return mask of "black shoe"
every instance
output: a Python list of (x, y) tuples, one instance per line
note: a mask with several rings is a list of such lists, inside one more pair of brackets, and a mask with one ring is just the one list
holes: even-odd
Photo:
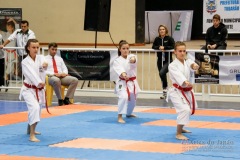
[(65, 105), (73, 104), (69, 101), (69, 100), (68, 96), (67, 98), (66, 96), (65, 99), (63, 101)]
[(64, 105), (64, 100), (60, 99), (58, 101), (58, 105), (60, 106)]

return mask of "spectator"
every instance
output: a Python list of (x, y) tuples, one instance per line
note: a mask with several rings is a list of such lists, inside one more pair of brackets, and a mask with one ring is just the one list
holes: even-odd
[[(208, 49), (215, 50), (225, 50), (227, 46), (227, 42), (226, 41), (228, 36), (228, 32), (225, 26), (221, 21), (220, 15), (216, 14), (213, 17), (213, 26), (209, 27), (206, 33), (206, 45), (205, 45), (200, 49), (206, 50), (206, 54), (208, 51), (207, 51)], [(223, 53), (218, 54), (221, 55), (223, 55)]]
[[(5, 82), (4, 75), (4, 70), (5, 66), (4, 61), (4, 52), (1, 48), (0, 51), (0, 86), (4, 85), (4, 80)], [(0, 33), (0, 44), (2, 44), (3, 40), (2, 41), (2, 36)]]
[[(21, 21), (21, 29), (18, 29), (13, 32), (3, 44), (4, 45), (0, 45), (0, 49), (4, 47), (11, 42), (11, 41), (16, 40), (17, 47), (25, 47), (26, 44), (29, 39), (34, 39), (36, 38), (34, 33), (33, 31), (29, 29), (29, 22), (25, 20)], [(21, 64), (22, 60), (27, 56), (27, 52), (26, 54), (25, 50), (18, 49), (17, 51), (18, 55), (18, 74), (21, 78), (22, 77)]]
[[(68, 74), (68, 70), (62, 58), (58, 56), (56, 56), (57, 50), (58, 45), (55, 43), (49, 43), (48, 47), (49, 53), (50, 54), (45, 57), (48, 64), (47, 74), (48, 76), (49, 84), (52, 85), (56, 95), (58, 99), (58, 105), (61, 106), (65, 104), (66, 105), (72, 104), (71, 103), (69, 99), (73, 99), (75, 91), (77, 87), (78, 83), (78, 79), (75, 77), (71, 76)], [(68, 86), (68, 89), (65, 98), (61, 96), (61, 85)]]
[[(16, 49), (7, 49), (5, 50), (6, 56), (5, 60), (6, 66), (6, 72), (5, 70), (6, 76), (6, 81), (7, 87), (9, 83), (8, 81), (9, 79), (13, 80), (20, 79), (18, 76), (17, 65), (17, 53)], [(16, 28), (19, 28), (18, 24), (13, 18), (9, 18), (7, 22), (6, 27), (7, 32), (2, 31), (0, 32), (3, 36), (3, 40), (4, 42), (7, 41), (8, 37), (14, 32)], [(17, 39), (13, 40), (8, 44), (7, 43), (7, 47), (16, 47), (16, 40)]]
[(157, 58), (157, 65), (159, 73), (160, 78), (162, 83), (163, 92), (163, 96), (159, 97), (162, 99), (165, 99), (166, 97), (168, 85), (167, 78), (168, 66), (169, 64), (172, 60), (172, 52), (165, 52), (165, 50), (170, 50), (174, 49), (174, 43), (175, 45), (174, 39), (170, 36), (168, 34), (168, 30), (166, 26), (164, 25), (160, 25), (158, 29), (159, 36), (155, 38), (154, 43), (153, 41), (152, 49), (159, 50), (161, 51), (157, 53), (158, 60)]

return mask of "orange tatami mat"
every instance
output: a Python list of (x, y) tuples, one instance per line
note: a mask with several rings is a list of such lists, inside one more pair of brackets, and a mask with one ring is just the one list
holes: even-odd
[[(102, 149), (107, 150), (105, 149), (114, 150), (132, 151), (141, 152), (155, 152), (166, 153), (177, 154), (182, 153), (186, 151), (185, 145), (180, 143), (174, 143), (154, 142), (139, 141), (133, 140), (125, 140), (109, 139), (89, 138), (81, 138), (73, 140), (67, 142), (59, 143), (60, 144), (51, 145), (51, 147), (58, 147), (75, 148), (96, 149)], [(191, 146), (187, 146), (192, 150), (196, 149), (204, 145), (196, 144), (191, 144)]]
[[(196, 109), (195, 114), (193, 115), (209, 116), (219, 116), (236, 117), (240, 117), (240, 111), (230, 110), (208, 110)], [(160, 113), (167, 114), (176, 114), (175, 109), (173, 108), (155, 108), (154, 109), (144, 110), (143, 112), (154, 113), (158, 113), (162, 114)]]
[[(219, 129), (236, 130), (240, 130), (240, 124), (238, 123), (222, 122), (215, 122), (199, 121), (190, 121), (188, 127), (199, 128), (204, 128), (215, 129)], [(176, 126), (176, 120), (155, 120), (157, 121), (153, 121), (145, 123), (142, 125), (146, 125), (161, 126)]]

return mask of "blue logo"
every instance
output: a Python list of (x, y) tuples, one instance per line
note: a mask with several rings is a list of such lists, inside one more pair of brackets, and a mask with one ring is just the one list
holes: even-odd
[(216, 1), (214, 0), (207, 0), (206, 4), (206, 8), (207, 12), (211, 14), (215, 12), (216, 12), (216, 6), (217, 8)]

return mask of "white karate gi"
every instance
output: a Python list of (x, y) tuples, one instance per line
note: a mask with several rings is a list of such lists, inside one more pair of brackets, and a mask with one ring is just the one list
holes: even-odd
[[(191, 109), (188, 102), (187, 101), (183, 95), (182, 96), (181, 90), (178, 89), (173, 86), (173, 87), (170, 88), (168, 92), (168, 98), (170, 98), (175, 108), (178, 115), (177, 118), (177, 124), (186, 125), (189, 123), (189, 118), (191, 114)], [(188, 80), (190, 83), (190, 72), (192, 72), (193, 71), (190, 66), (194, 63), (191, 59), (188, 59), (184, 61), (184, 65), (176, 58), (169, 66), (169, 76), (173, 84), (175, 83), (183, 88), (187, 88), (184, 86), (183, 85), (184, 81)], [(191, 93), (189, 90), (188, 92), (184, 92), (189, 101), (192, 107), (192, 98)], [(195, 99), (195, 108), (197, 108), (197, 104)]]
[[(126, 59), (121, 56), (120, 56), (114, 61), (113, 66), (114, 71), (116, 72), (118, 76), (116, 80), (115, 92), (118, 96), (118, 114), (122, 114), (131, 115), (135, 106), (136, 106), (136, 100), (137, 94), (140, 90), (140, 88), (136, 79), (132, 81), (128, 81), (126, 87), (126, 81), (119, 78), (122, 73), (125, 72), (126, 72), (128, 77), (136, 77), (137, 71), (136, 72), (137, 63), (137, 59), (135, 63), (130, 63), (129, 60), (132, 57), (136, 55), (130, 54), (129, 54), (127, 58), (128, 59)], [(127, 85), (130, 93), (130, 100), (129, 102), (127, 90)], [(135, 95), (134, 92), (134, 84), (135, 86)]]
[[(45, 104), (45, 89), (39, 90), (38, 91), (39, 102), (37, 99), (36, 92), (36, 90), (32, 88), (27, 88), (24, 84), (21, 89), (19, 97), (21, 101), (22, 96), (27, 105), (28, 109), (28, 117), (29, 125), (31, 125), (35, 123), (40, 121), (41, 108), (43, 104), (44, 106)], [(38, 86), (39, 83), (45, 83), (45, 78), (46, 74), (45, 73), (45, 69), (43, 69), (42, 65), (45, 61), (45, 60), (44, 56), (40, 55), (36, 55), (36, 57), (35, 61), (28, 55), (22, 62), (22, 68), (23, 74), (25, 78), (24, 82), (30, 85)]]

